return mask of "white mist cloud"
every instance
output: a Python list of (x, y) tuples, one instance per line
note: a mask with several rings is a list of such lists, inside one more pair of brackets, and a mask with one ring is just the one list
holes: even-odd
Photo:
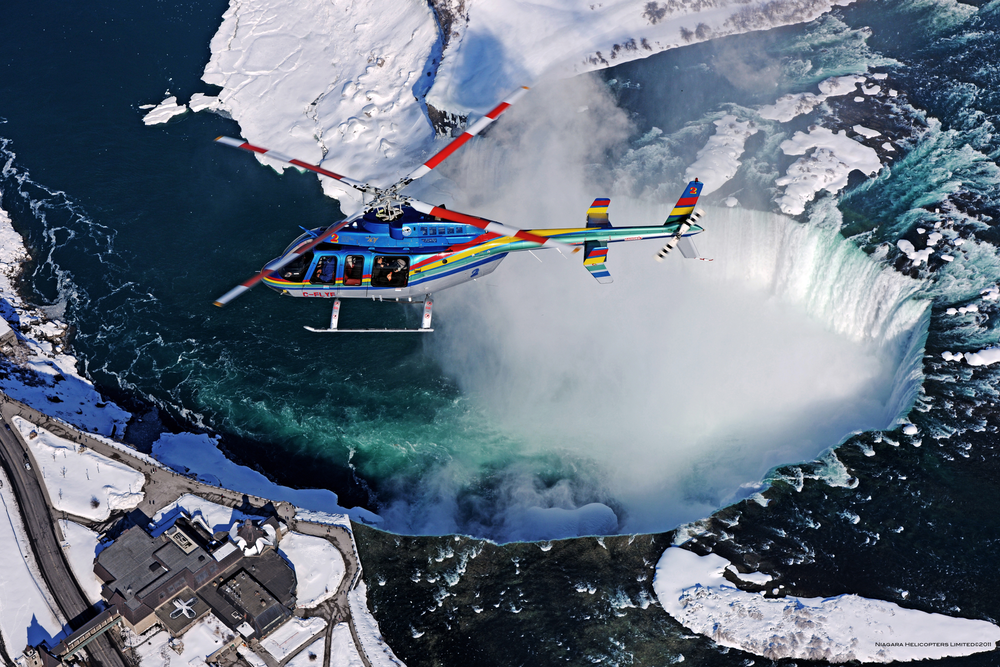
[[(597, 502), (614, 509), (621, 532), (662, 530), (699, 517), (738, 496), (742, 484), (756, 482), (775, 464), (810, 459), (854, 430), (889, 427), (901, 408), (892, 402), (894, 379), (912, 332), (922, 320), (923, 306), (908, 306), (914, 283), (880, 267), (829, 229), (816, 228), (768, 213), (712, 209), (697, 245), (713, 262), (684, 261), (679, 254), (657, 265), (654, 242), (613, 244), (608, 256), (614, 284), (600, 285), (584, 270), (580, 256), (565, 257), (553, 251), (509, 256), (491, 277), (437, 295), (436, 335), (429, 345), (442, 364), (495, 427), (510, 435), (511, 450), (504, 464), (473, 451), (452, 453), (464, 466), (460, 482), (443, 466), (448, 482), (426, 480), (429, 487), (490, 487), (477, 496), (493, 518), (483, 529), (497, 540), (562, 536), (540, 533), (611, 524)], [(448, 167), (465, 195), (458, 208), (526, 227), (580, 226), (594, 196), (614, 194), (605, 164), (624, 144), (630, 124), (595, 81), (582, 77), (532, 94), (488, 136)], [(673, 202), (652, 204), (618, 199), (612, 200), (611, 219), (616, 226), (662, 223)], [(554, 528), (534, 508), (581, 509), (577, 524), (560, 514)], [(446, 492), (436, 502), (423, 498), (420, 511), (447, 515), (455, 508)], [(468, 469), (489, 458), (490, 471)], [(663, 173), (662, 181), (680, 181), (679, 173)], [(459, 531), (473, 529), (457, 517)]]

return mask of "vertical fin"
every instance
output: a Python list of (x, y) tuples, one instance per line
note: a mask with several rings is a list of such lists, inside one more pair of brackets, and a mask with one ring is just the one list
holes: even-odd
[(608, 209), (610, 202), (610, 198), (596, 198), (587, 211), (587, 222), (586, 226), (589, 228), (600, 227), (611, 227), (608, 215)]
[(689, 183), (665, 222), (664, 226), (682, 222), (688, 218), (693, 212), (702, 189), (703, 184), (696, 179)]

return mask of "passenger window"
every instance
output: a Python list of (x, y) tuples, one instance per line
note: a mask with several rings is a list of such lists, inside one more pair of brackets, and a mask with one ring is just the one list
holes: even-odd
[(348, 286), (358, 286), (362, 284), (364, 261), (364, 256), (348, 255), (345, 260), (343, 285)]
[(330, 256), (326, 257), (321, 257), (318, 261), (311, 280), (312, 284), (334, 284), (336, 275), (337, 265), (337, 260), (336, 256)]
[(396, 256), (375, 256), (372, 273), (371, 284), (375, 287), (405, 287), (408, 283), (409, 257)]

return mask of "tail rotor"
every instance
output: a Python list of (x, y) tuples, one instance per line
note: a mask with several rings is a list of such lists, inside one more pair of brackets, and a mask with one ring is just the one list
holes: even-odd
[(692, 242), (683, 236), (692, 228), (704, 214), (704, 209), (699, 209), (695, 211), (681, 223), (674, 235), (670, 237), (667, 243), (656, 253), (655, 257), (657, 262), (662, 262), (671, 251), (680, 244), (682, 253), (687, 258), (697, 258), (698, 254)]

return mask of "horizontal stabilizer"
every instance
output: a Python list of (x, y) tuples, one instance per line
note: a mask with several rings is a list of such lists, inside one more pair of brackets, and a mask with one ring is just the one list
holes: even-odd
[(600, 227), (611, 227), (608, 214), (608, 209), (610, 202), (610, 198), (596, 198), (587, 211), (587, 222), (586, 226), (589, 228)]
[(613, 282), (610, 272), (607, 269), (605, 264), (608, 250), (607, 243), (598, 241), (585, 241), (584, 266), (599, 283), (604, 284), (608, 284)]
[(682, 237), (678, 243), (678, 247), (684, 257), (690, 259), (696, 259), (700, 257), (693, 240), (691, 237)]

